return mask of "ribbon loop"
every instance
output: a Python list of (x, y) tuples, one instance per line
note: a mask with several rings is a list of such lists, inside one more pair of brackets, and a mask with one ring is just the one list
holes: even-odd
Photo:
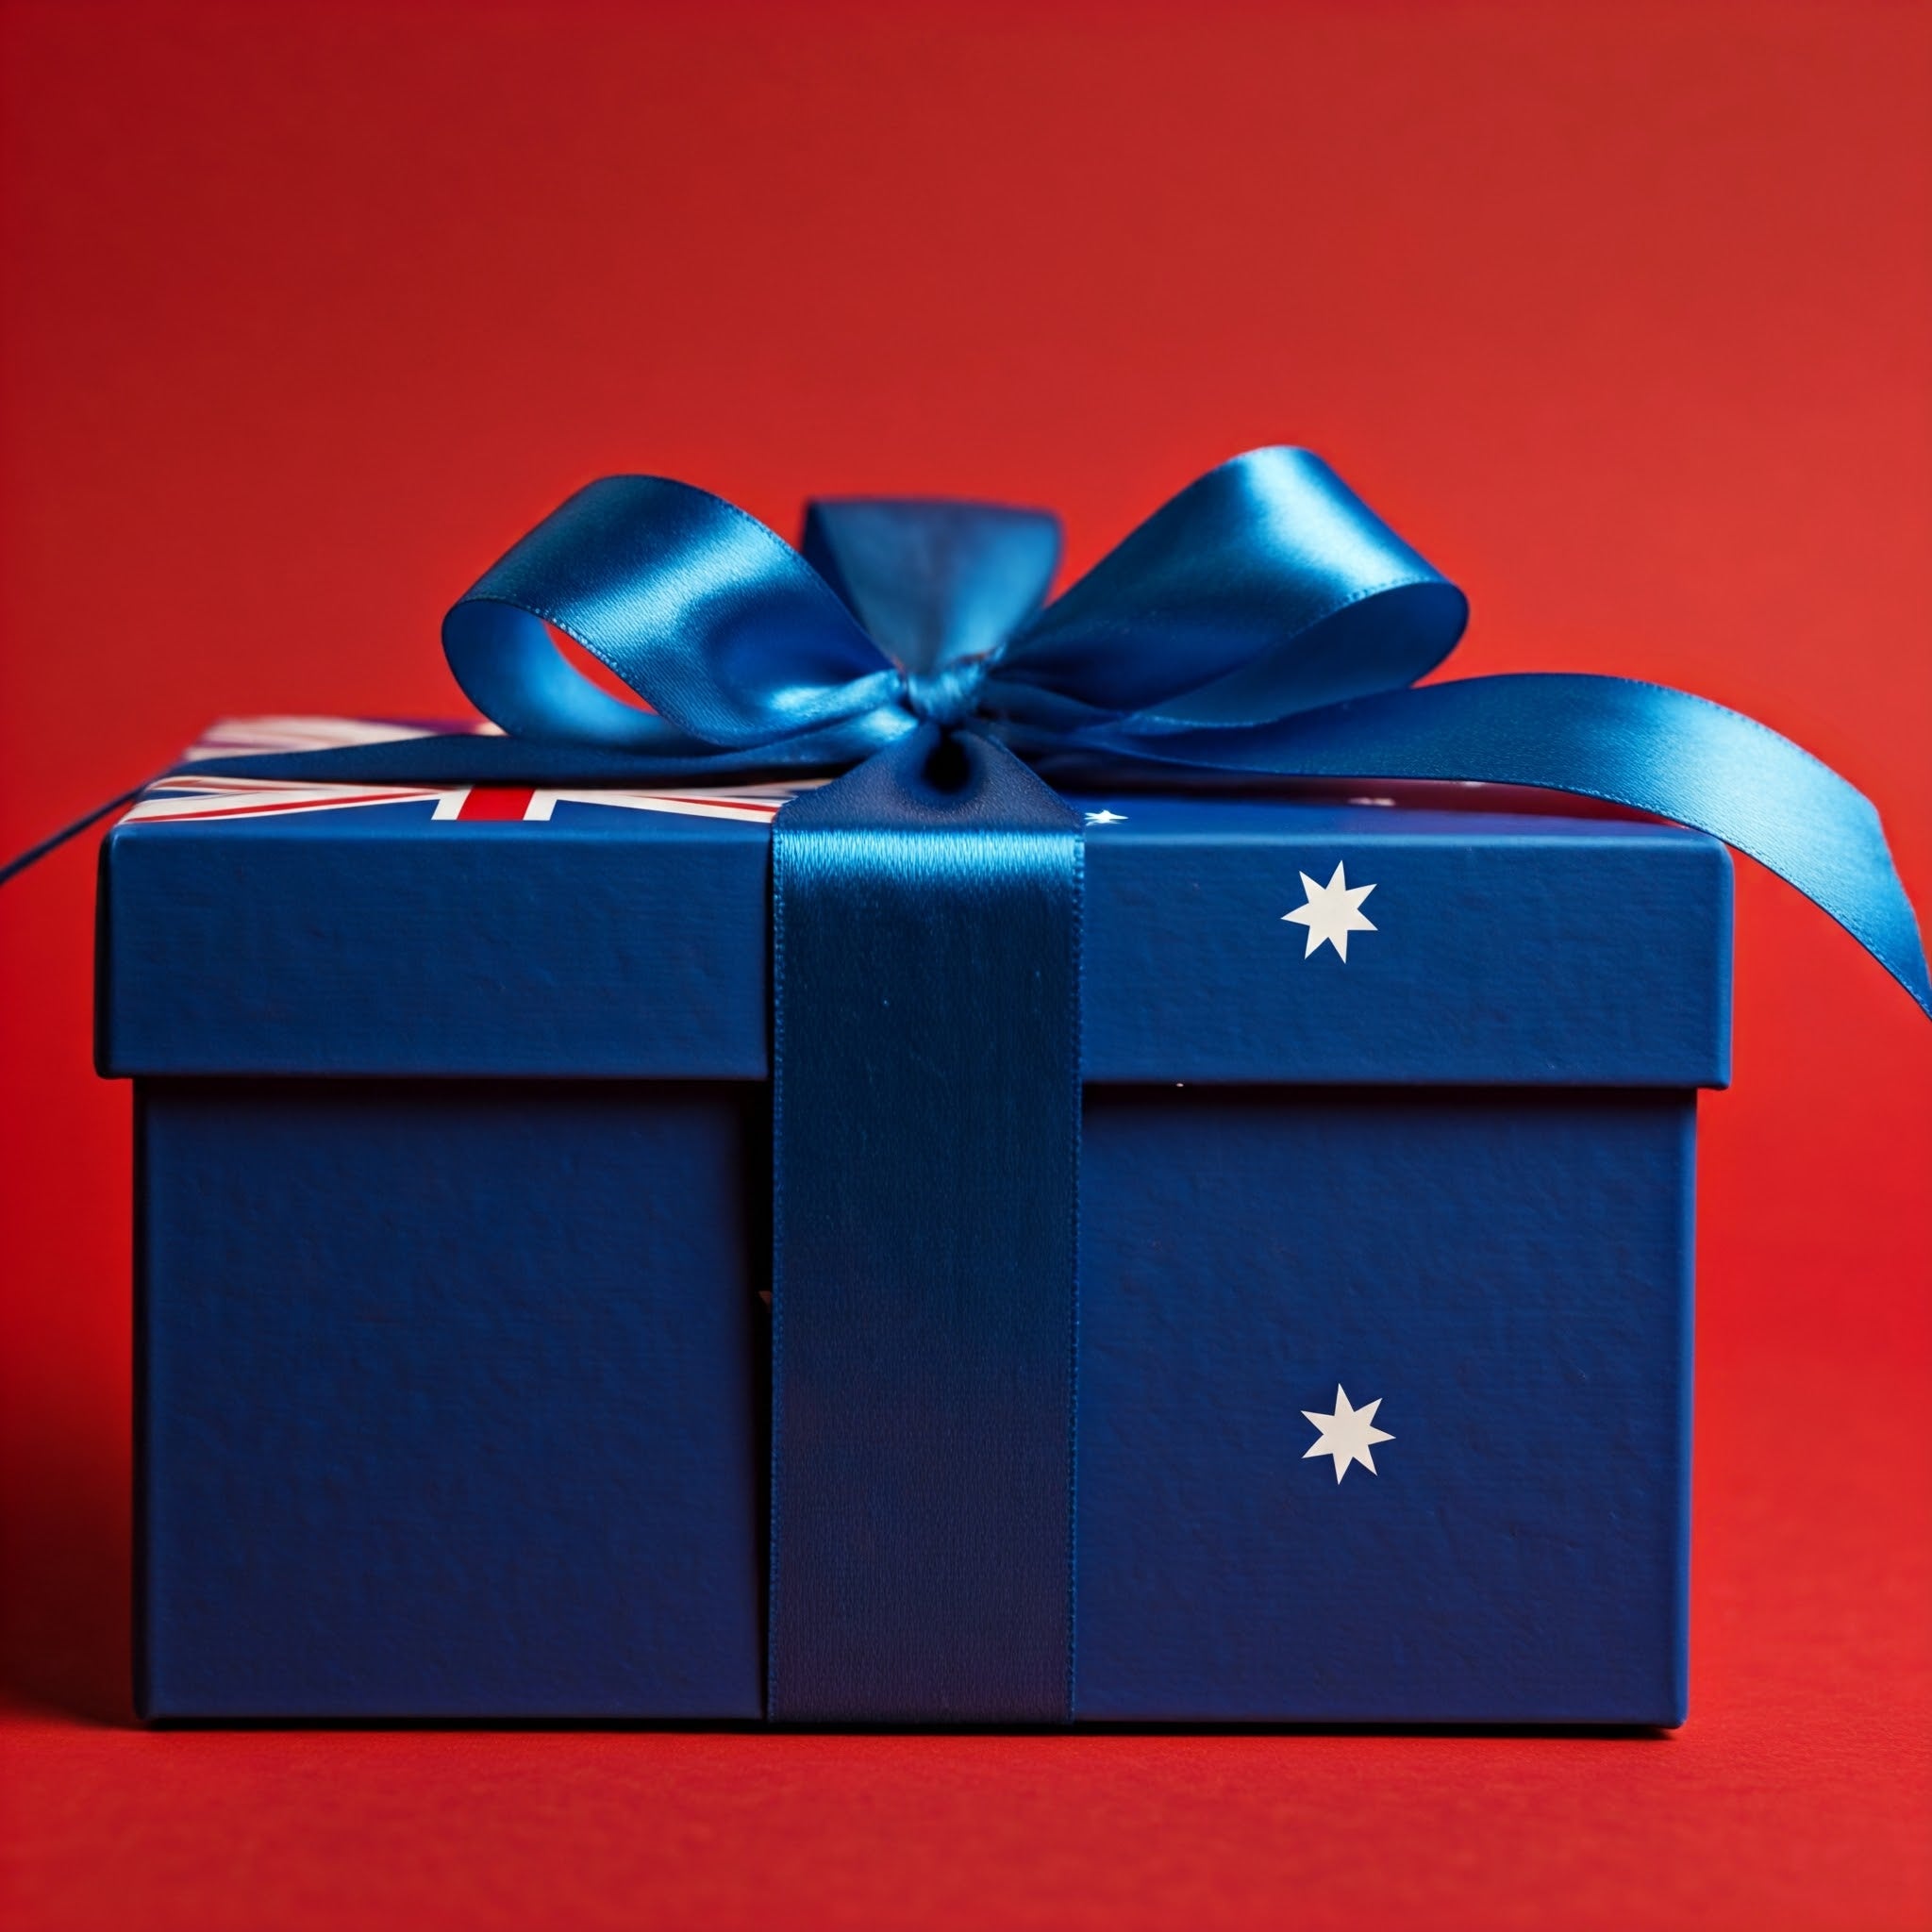
[(1028, 686), (1052, 695), (1064, 730), (1067, 699), (1085, 708), (1089, 722), (1150, 732), (1192, 726), (1255, 726), (1307, 708), (1412, 683), (1445, 658), (1461, 636), (1468, 611), (1463, 594), (1368, 508), (1322, 459), (1307, 451), (1276, 448), (1249, 452), (1207, 474), (1158, 510), (1028, 625), (1006, 656), (991, 700), (1010, 715), (1039, 722), (1042, 708), (1028, 702)]
[[(852, 722), (894, 702), (899, 685), (889, 661), (815, 571), (774, 532), (722, 498), (660, 477), (613, 477), (580, 490), (486, 573), (444, 620), (444, 648), (457, 680), (489, 718), (517, 735), (672, 755), (755, 748)], [(642, 712), (598, 690), (562, 660), (544, 626), (563, 630), (652, 708)]]

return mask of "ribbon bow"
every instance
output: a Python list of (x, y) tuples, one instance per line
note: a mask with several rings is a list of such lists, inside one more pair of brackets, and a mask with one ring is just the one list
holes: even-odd
[[(1060, 554), (1058, 521), (1043, 512), (943, 501), (824, 501), (809, 508), (801, 553), (724, 500), (662, 478), (608, 478), (581, 491), (489, 572), (447, 617), (444, 642), (457, 679), (484, 713), (516, 735), (731, 764), (852, 763), (926, 721), (984, 730), (1026, 752), (1076, 744), (1107, 750), (1154, 733), (1271, 724), (1297, 712), (1414, 682), (1453, 650), (1466, 621), (1466, 600), (1309, 453), (1273, 448), (1240, 457), (1195, 481), (1056, 601), (1041, 608)], [(564, 629), (654, 708), (642, 714), (576, 677), (550, 646), (543, 623)]]

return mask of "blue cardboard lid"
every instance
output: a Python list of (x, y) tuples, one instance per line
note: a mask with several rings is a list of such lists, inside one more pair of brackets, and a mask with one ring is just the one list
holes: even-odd
[[(188, 776), (152, 791), (102, 847), (96, 1058), (105, 1074), (762, 1078), (768, 1076), (769, 822), (792, 788), (554, 793), (437, 788), (299, 786)], [(1557, 816), (1491, 788), (1407, 792), (1376, 782), (1366, 796), (1069, 795), (1087, 821), (1084, 1058), (1088, 1081), (1723, 1086), (1729, 1077), (1730, 860), (1707, 836), (1634, 818)]]

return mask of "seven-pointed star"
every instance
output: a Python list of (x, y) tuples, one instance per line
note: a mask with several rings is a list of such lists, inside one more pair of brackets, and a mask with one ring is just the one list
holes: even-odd
[(1359, 911), (1361, 901), (1376, 889), (1374, 883), (1349, 889), (1343, 864), (1339, 862), (1327, 886), (1321, 886), (1306, 873), (1299, 874), (1307, 901), (1302, 907), (1283, 915), (1283, 921), (1304, 924), (1308, 931), (1304, 958), (1311, 956), (1325, 941), (1332, 944), (1339, 957), (1346, 962), (1348, 933), (1358, 930), (1374, 931), (1376, 926)]
[(1377, 1474), (1371, 1452), (1372, 1444), (1395, 1440), (1391, 1434), (1372, 1425), (1382, 1398), (1377, 1398), (1358, 1409), (1352, 1407), (1343, 1389), (1337, 1385), (1335, 1411), (1331, 1414), (1303, 1410), (1306, 1419), (1320, 1431), (1317, 1441), (1304, 1453), (1304, 1460), (1329, 1454), (1334, 1461), (1336, 1479), (1339, 1485), (1352, 1460), (1359, 1462), (1373, 1474)]

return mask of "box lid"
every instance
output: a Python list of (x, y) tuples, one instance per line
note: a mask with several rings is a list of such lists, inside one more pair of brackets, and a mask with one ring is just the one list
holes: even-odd
[[(625, 1077), (759, 1080), (768, 1074), (770, 821), (795, 787), (600, 792), (291, 784), (186, 775), (164, 781), (121, 821), (102, 847), (96, 1058), (104, 1074)], [(1357, 795), (1069, 795), (1086, 821), (1084, 1066), (1088, 1081), (1723, 1086), (1729, 1068), (1730, 859), (1708, 836), (1633, 818), (1557, 816), (1495, 788), (1415, 789), (1398, 805), (1380, 782)], [(247, 741), (246, 726), (226, 726), (225, 747)]]

